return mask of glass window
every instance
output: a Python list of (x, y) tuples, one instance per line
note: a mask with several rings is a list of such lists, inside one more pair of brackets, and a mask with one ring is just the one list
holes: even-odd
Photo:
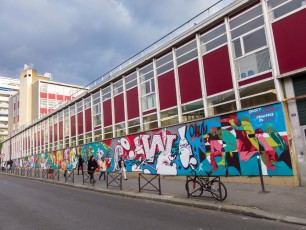
[(232, 29), (240, 26), (249, 21), (254, 19), (255, 18), (260, 15), (262, 15), (262, 9), (261, 5), (257, 5), (257, 6), (242, 14), (230, 20), (229, 24)]
[(161, 74), (166, 72), (172, 69), (173, 69), (173, 57), (172, 52), (168, 54), (166, 54), (166, 55), (162, 57), (157, 60), (156, 61), (157, 71), (157, 75), (161, 75)]
[(140, 75), (141, 83), (140, 88), (141, 86), (142, 107), (144, 111), (151, 109), (156, 107), (155, 98), (155, 86), (153, 69), (153, 65), (152, 63), (144, 67), (140, 70)]
[(120, 123), (116, 124), (115, 123), (116, 137), (117, 137), (121, 136), (126, 135), (125, 126), (125, 122)]
[(126, 84), (126, 88), (127, 90), (132, 88), (136, 86), (137, 86), (137, 73), (135, 72), (131, 74), (127, 76), (126, 76), (125, 80)]
[(94, 127), (99, 126), (100, 126), (102, 122), (101, 107), (101, 103), (97, 103), (99, 104), (95, 104), (93, 107), (93, 123)]
[(248, 53), (254, 50), (258, 49), (267, 45), (265, 34), (265, 32), (264, 28), (262, 28), (244, 37), (243, 38), (243, 42), (245, 50), (245, 53)]
[(74, 116), (75, 114), (75, 105), (72, 105), (70, 108), (70, 116)]
[(46, 94), (47, 90), (47, 84), (45, 83), (40, 83), (40, 92), (45, 92)]
[(117, 95), (123, 92), (123, 81), (122, 79), (118, 81), (113, 84), (113, 87), (114, 95)]
[(141, 130), (140, 127), (140, 120), (141, 119), (138, 118), (128, 121), (128, 130), (129, 134), (139, 132)]
[(88, 97), (84, 99), (84, 104), (85, 110), (91, 107), (91, 96)]
[(77, 101), (77, 112), (79, 113), (83, 111), (83, 101), (79, 101), (78, 103)]
[(269, 52), (267, 45), (266, 37), (263, 18), (262, 13), (261, 4), (248, 11), (243, 13), (239, 15), (235, 18), (231, 19), (230, 23), (232, 38), (233, 38), (232, 42), (234, 50), (235, 58), (235, 62), (238, 75), (237, 78), (242, 79), (262, 73), (267, 71), (271, 71), (270, 57)]
[(149, 130), (153, 129), (158, 128), (157, 115), (156, 113), (148, 115), (147, 115), (143, 117), (143, 124), (144, 130)]
[(176, 50), (177, 60), (177, 62), (178, 66), (183, 64), (196, 58), (197, 58), (198, 55), (196, 41), (194, 40)]
[(94, 105), (101, 102), (100, 93), (100, 91), (99, 91), (94, 94), (93, 95), (93, 103)]
[(94, 133), (94, 141), (102, 141), (102, 133), (101, 129), (97, 129), (99, 130), (95, 130)]
[(242, 108), (246, 108), (265, 104), (278, 101), (277, 100), (277, 99), (274, 82), (273, 80), (269, 80), (255, 85), (244, 87), (240, 89), (239, 90)]
[(183, 120), (184, 122), (193, 120), (205, 117), (204, 111), (204, 107), (202, 99), (197, 101), (182, 105), (182, 112)]
[(275, 19), (279, 18), (285, 15), (302, 7), (305, 7), (306, 5), (306, 1), (304, 0), (270, 0), (268, 1), (268, 5), (270, 12), (270, 16), (272, 20)]
[(201, 36), (200, 40), (201, 44), (201, 49), (202, 53), (204, 53), (212, 50), (218, 47), (227, 43), (227, 39), (225, 25), (223, 24), (215, 28)]
[(113, 130), (112, 126), (107, 126), (109, 127), (105, 127), (104, 130), (105, 139), (113, 138)]
[(166, 110), (160, 112), (161, 118), (161, 126), (163, 127), (177, 124), (179, 123), (178, 118), (178, 110), (176, 106), (175, 108), (173, 108)]
[(109, 86), (105, 87), (107, 88), (102, 89), (102, 97), (103, 101), (107, 100), (107, 99), (111, 98), (111, 87)]

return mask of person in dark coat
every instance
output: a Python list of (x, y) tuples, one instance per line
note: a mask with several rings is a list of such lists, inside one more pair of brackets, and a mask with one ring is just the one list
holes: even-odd
[(78, 164), (78, 171), (77, 175), (79, 175), (79, 170), (81, 167), (82, 173), (83, 176), (83, 165), (84, 161), (81, 155), (79, 155)]
[(94, 157), (95, 156), (91, 156), (88, 162), (88, 173), (90, 176), (90, 182), (94, 183), (96, 182), (94, 178), (94, 173), (98, 167), (98, 164)]

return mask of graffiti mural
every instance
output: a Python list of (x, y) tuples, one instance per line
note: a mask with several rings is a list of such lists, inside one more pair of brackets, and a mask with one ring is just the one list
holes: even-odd
[(279, 103), (263, 107), (215, 117), (201, 121), (136, 134), (101, 142), (90, 143), (82, 146), (72, 147), (62, 150), (19, 159), (13, 163), (21, 167), (54, 168), (60, 168), (63, 161), (68, 161), (68, 169), (76, 169), (79, 155), (83, 156), (85, 169), (87, 168), (87, 161), (92, 154), (99, 161), (104, 157), (109, 172), (119, 171), (118, 162), (121, 156), (125, 161), (127, 171), (139, 171), (150, 174), (173, 175), (205, 175), (211, 171), (213, 175), (228, 176), (254, 176), (259, 175), (257, 157), (260, 157), (263, 175), (292, 176), (293, 174), (284, 117), (281, 104)]

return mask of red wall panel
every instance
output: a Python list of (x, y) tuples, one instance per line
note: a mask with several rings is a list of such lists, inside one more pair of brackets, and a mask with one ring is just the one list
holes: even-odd
[(231, 73), (230, 64), (227, 46), (224, 46), (220, 48), (203, 56), (204, 69), (206, 86), (207, 94), (208, 96), (221, 92), (228, 90), (233, 88)]
[(40, 93), (40, 98), (47, 98), (47, 93), (41, 92)]
[(56, 95), (51, 93), (49, 93), (48, 96), (49, 99), (55, 99), (56, 97)]
[(128, 120), (139, 117), (139, 111), (138, 94), (138, 90), (136, 86), (135, 88), (131, 89), (126, 92), (127, 102)]
[(78, 135), (83, 134), (84, 131), (83, 126), (83, 112), (81, 112), (77, 114), (77, 123), (78, 131)]
[(272, 72), (270, 72), (265, 74), (264, 74), (260, 76), (255, 77), (242, 81), (241, 81), (238, 83), (240, 87), (241, 86), (246, 85), (254, 82), (262, 80), (267, 78), (272, 77)]
[(44, 144), (44, 130), (42, 130), (41, 133), (41, 142), (43, 146)]
[(61, 122), (63, 121), (59, 122), (59, 140), (63, 140), (63, 122)]
[(71, 115), (70, 124), (71, 135), (72, 137), (76, 136), (76, 125), (75, 127), (76, 118), (74, 114), (72, 117)]
[(49, 144), (53, 143), (53, 138), (52, 140), (53, 136), (52, 138), (53, 134), (52, 129), (53, 126), (49, 126)]
[(198, 64), (198, 60), (196, 59), (192, 61), (183, 65), (178, 68), (179, 78), (180, 88), (181, 98), (181, 102), (184, 103), (199, 99), (202, 97), (201, 86), (199, 70)]
[(108, 126), (112, 125), (112, 114), (111, 101), (110, 99), (103, 102), (103, 109), (104, 125), (105, 127)]
[(175, 86), (175, 82), (174, 71), (172, 70), (158, 77), (159, 98), (160, 102), (160, 109), (163, 110), (177, 105), (176, 91)]
[(306, 60), (305, 56), (306, 52), (306, 29), (305, 25), (306, 19), (306, 9), (302, 10), (276, 22), (272, 24), (277, 55), (281, 74), (302, 68), (306, 66)]
[(119, 123), (124, 121), (125, 120), (124, 113), (124, 99), (123, 94), (119, 94), (114, 97), (114, 105), (115, 119), (115, 123)]
[(62, 95), (57, 95), (57, 100), (64, 100), (64, 96)]
[(91, 109), (89, 108), (90, 109), (86, 109), (85, 112), (85, 132), (89, 132), (92, 131), (92, 120)]
[(58, 141), (58, 129), (57, 131), (58, 124), (54, 124), (54, 142)]

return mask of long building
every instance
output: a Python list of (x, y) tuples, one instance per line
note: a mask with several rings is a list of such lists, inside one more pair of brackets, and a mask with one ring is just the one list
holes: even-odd
[(59, 168), (63, 159), (70, 159), (71, 168), (74, 164), (75, 156), (80, 154), (87, 158), (90, 154), (106, 156), (112, 162), (110, 170), (117, 170), (117, 156), (123, 156), (129, 162), (128, 171), (143, 171), (154, 174), (177, 175), (189, 175), (195, 172), (203, 174), (211, 170), (215, 175), (230, 176), (259, 176), (257, 158), (261, 160), (261, 166), (267, 181), (274, 184), (303, 185), (306, 180), (306, 167), (304, 158), (306, 133), (306, 60), (304, 56), (306, 52), (306, 7), (305, 0), (276, 1), (272, 0), (236, 0), (222, 9), (190, 27), (186, 31), (128, 65), (108, 75), (101, 82), (68, 103), (16, 133), (3, 141), (2, 153), (6, 162), (12, 158), (17, 166), (31, 163), (31, 167), (44, 167), (48, 164)]

